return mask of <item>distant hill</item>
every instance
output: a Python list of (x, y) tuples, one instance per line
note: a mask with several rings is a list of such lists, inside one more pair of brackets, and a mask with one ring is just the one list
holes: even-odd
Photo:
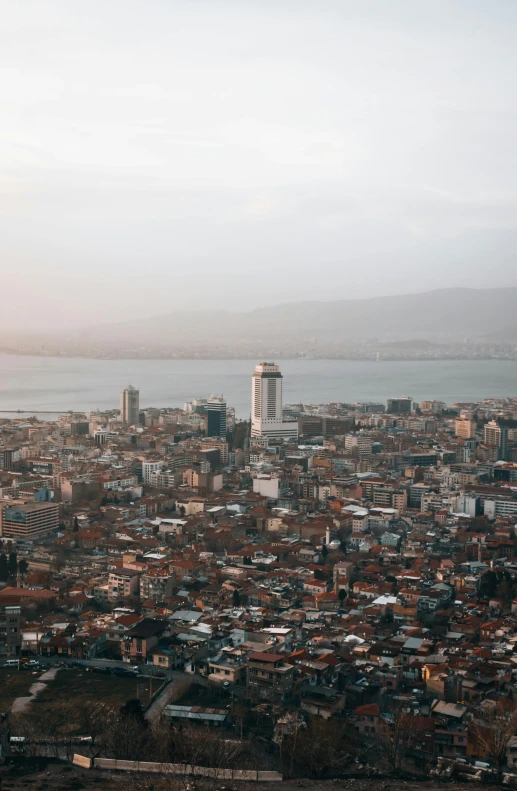
[[(323, 349), (329, 352), (360, 347), (362, 343), (418, 350), (430, 349), (434, 345), (468, 341), (502, 342), (517, 339), (517, 326), (510, 328), (517, 301), (517, 287), (488, 289), (450, 288), (421, 293), (363, 299), (345, 299), (327, 302), (309, 301), (267, 306), (246, 313), (222, 309), (191, 311), (175, 309), (166, 314), (109, 324), (105, 323), (65, 333), (43, 332), (35, 336), (2, 333), (2, 349), (29, 352), (35, 347), (38, 354), (75, 353), (91, 356), (147, 356), (154, 354), (161, 356), (188, 355), (190, 350), (216, 355), (218, 351), (253, 356), (262, 354), (305, 353)], [(181, 298), (176, 294), (175, 302), (181, 304)]]
[[(149, 319), (138, 319), (86, 329), (91, 337), (124, 341), (131, 338), (139, 342), (175, 337), (179, 341), (187, 340), (228, 342), (237, 337), (242, 341), (309, 339), (315, 338), (326, 341), (376, 338), (381, 341), (425, 338), (431, 340), (463, 340), (466, 336), (478, 338), (487, 333), (505, 329), (513, 315), (517, 301), (517, 288), (480, 290), (465, 288), (450, 288), (415, 294), (326, 302), (301, 302), (276, 305), (241, 313), (226, 311), (175, 311)], [(84, 338), (84, 330), (79, 335)]]
[(499, 329), (486, 334), (485, 339), (490, 342), (499, 343), (513, 343), (517, 342), (517, 324), (516, 324)]

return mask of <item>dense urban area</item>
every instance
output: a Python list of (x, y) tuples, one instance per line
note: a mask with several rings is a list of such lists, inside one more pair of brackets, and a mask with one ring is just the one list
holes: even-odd
[(120, 393), (120, 410), (33, 417), (14, 415), (0, 421), (0, 757), (7, 762), (44, 756), (78, 763), (88, 771), (175, 765), (175, 781), (193, 789), (193, 766), (214, 777), (258, 781), (384, 774), (517, 782), (517, 397), (449, 404), (394, 395), (387, 403), (284, 404), (281, 367), (270, 362), (257, 364), (251, 378), (250, 421), (240, 421), (222, 395), (194, 399), (181, 409), (140, 407), (145, 391), (127, 384)]

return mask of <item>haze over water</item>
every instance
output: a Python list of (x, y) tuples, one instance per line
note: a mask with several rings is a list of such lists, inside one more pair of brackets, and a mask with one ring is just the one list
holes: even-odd
[[(251, 360), (103, 360), (0, 355), (0, 410), (58, 411), (118, 408), (120, 389), (130, 383), (139, 388), (141, 407), (182, 407), (185, 401), (215, 393), (224, 394), (229, 405), (234, 406), (239, 417), (246, 418), (250, 414), (251, 378), (255, 363)], [(517, 396), (517, 363), (512, 361), (488, 360), (376, 362), (339, 360), (277, 360), (284, 375), (284, 403), (323, 403), (331, 401), (351, 402), (367, 400), (385, 402), (390, 396), (409, 395), (416, 400), (435, 399), (451, 403), (458, 401), (476, 401), (488, 397)]]

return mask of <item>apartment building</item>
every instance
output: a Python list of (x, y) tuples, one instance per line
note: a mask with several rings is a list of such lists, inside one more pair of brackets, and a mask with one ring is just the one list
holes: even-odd
[(465, 439), (472, 439), (475, 435), (476, 427), (476, 423), (472, 420), (468, 418), (457, 418), (455, 421), (455, 436)]
[(139, 591), (139, 572), (134, 569), (123, 568), (110, 572), (108, 579), (108, 598), (115, 601), (120, 599), (138, 595)]
[(252, 652), (248, 658), (246, 679), (248, 694), (269, 700), (277, 699), (284, 700), (290, 696), (293, 684), (294, 666), (285, 662), (285, 655), (261, 652)]
[(143, 573), (140, 580), (140, 598), (143, 600), (148, 599), (152, 599), (156, 601), (161, 601), (165, 595), (171, 595), (172, 591), (172, 586), (173, 576), (168, 569), (151, 569)]
[(0, 601), (0, 659), (16, 658), (20, 654), (21, 640), (20, 615), (21, 610), (19, 603), (15, 603), (6, 597), (5, 599)]

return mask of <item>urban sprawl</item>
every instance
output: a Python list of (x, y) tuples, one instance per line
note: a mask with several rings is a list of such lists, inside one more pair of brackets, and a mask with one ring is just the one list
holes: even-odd
[(384, 403), (283, 404), (281, 367), (264, 361), (251, 372), (250, 420), (240, 421), (222, 395), (194, 399), (182, 408), (140, 408), (140, 390), (128, 384), (120, 393), (120, 410), (0, 419), (0, 714), (0, 755), (53, 755), (89, 766), (107, 766), (114, 761), (146, 761), (224, 770), (263, 770), (272, 776), (339, 777), (348, 771), (417, 772), (449, 777), (517, 780), (517, 397), (449, 404), (395, 396)]

